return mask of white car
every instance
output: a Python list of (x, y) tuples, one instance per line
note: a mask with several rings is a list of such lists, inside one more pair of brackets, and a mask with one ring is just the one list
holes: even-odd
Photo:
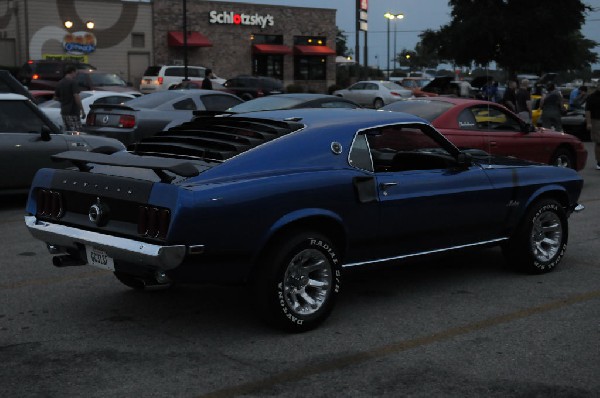
[(390, 81), (359, 81), (346, 89), (334, 91), (333, 95), (348, 99), (362, 106), (368, 107), (372, 107), (376, 109), (396, 101), (413, 97), (412, 91), (404, 88), (398, 84)]
[[(105, 104), (120, 104), (137, 97), (135, 95), (127, 93), (104, 91), (82, 91), (80, 95), (85, 114), (88, 114), (90, 109), (90, 105), (102, 103)], [(60, 102), (56, 100), (49, 100), (39, 105), (39, 107), (50, 119), (53, 122), (63, 130), (64, 130), (64, 126), (60, 112)]]
[[(140, 91), (144, 94), (170, 89), (173, 86), (182, 82), (185, 76), (185, 67), (181, 65), (173, 66), (164, 65), (162, 66), (149, 66), (144, 73), (140, 83)], [(206, 68), (199, 66), (187, 66), (188, 71), (187, 75), (190, 80), (201, 80), (205, 78), (205, 74)], [(225, 83), (226, 79), (218, 77), (213, 73), (214, 77), (211, 81), (221, 84)]]

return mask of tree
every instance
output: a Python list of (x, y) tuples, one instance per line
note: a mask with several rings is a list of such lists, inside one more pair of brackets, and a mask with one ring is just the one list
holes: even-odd
[(598, 44), (594, 41), (584, 38), (580, 31), (585, 21), (586, 13), (592, 10), (580, 0), (450, 0), (452, 22), (441, 27), (439, 31), (426, 31), (421, 36), (421, 44), (429, 52), (436, 55), (441, 60), (449, 61), (457, 65), (468, 66), (472, 64), (485, 65), (493, 61), (511, 73), (518, 70), (538, 73), (588, 67), (599, 59), (592, 50)]
[(337, 32), (336, 33), (336, 54), (339, 56), (349, 57), (349, 56), (354, 53), (347, 47), (347, 38), (345, 32), (341, 30), (338, 28), (336, 28)]

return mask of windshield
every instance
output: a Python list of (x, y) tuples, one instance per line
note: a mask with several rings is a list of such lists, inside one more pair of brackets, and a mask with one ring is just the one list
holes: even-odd
[(454, 106), (452, 103), (441, 101), (417, 100), (408, 100), (404, 101), (400, 101), (392, 103), (380, 109), (383, 110), (408, 113), (417, 116), (430, 122), (437, 118), (443, 113)]
[(288, 109), (304, 101), (303, 99), (286, 97), (266, 96), (268, 97), (263, 97), (239, 104), (227, 109), (228, 112), (233, 112), (237, 113), (267, 110)]
[(126, 84), (118, 75), (114, 74), (107, 74), (91, 73), (90, 76), (94, 86), (126, 86)]

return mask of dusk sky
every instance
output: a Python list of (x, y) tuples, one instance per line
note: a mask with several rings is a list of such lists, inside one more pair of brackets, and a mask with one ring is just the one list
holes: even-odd
[[(393, 57), (394, 51), (394, 23), (396, 30), (396, 48), (398, 53), (404, 48), (412, 50), (419, 40), (418, 35), (423, 31), (429, 29), (436, 30), (450, 21), (450, 9), (448, 5), (448, 0), (404, 0), (400, 1), (382, 0), (370, 0), (369, 4), (368, 17), (368, 43), (369, 65), (385, 68), (385, 64), (387, 56), (387, 20), (383, 15), (387, 12), (396, 14), (401, 13), (405, 15), (404, 19), (390, 22), (390, 56)], [(348, 47), (353, 50), (355, 46), (355, 0), (254, 0), (234, 1), (230, 2), (296, 6), (301, 7), (328, 8), (337, 9), (336, 20), (337, 26), (347, 34)], [(596, 9), (593, 13), (588, 14), (586, 23), (581, 32), (588, 38), (600, 42), (600, 0), (584, 0), (585, 3)], [(361, 32), (361, 64), (363, 56), (364, 37)], [(600, 54), (600, 46), (596, 48), (596, 52)], [(600, 62), (593, 67), (600, 68)], [(535, 28), (532, 17), (532, 30)]]

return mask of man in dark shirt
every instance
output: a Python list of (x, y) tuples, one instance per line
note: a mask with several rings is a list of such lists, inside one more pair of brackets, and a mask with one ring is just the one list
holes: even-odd
[(585, 107), (586, 125), (587, 128), (590, 132), (591, 139), (594, 143), (594, 149), (596, 161), (596, 169), (600, 171), (600, 89), (596, 89), (593, 93), (588, 96)]
[(516, 94), (516, 106), (519, 117), (527, 123), (531, 123), (532, 119), (531, 97), (529, 89), (529, 79), (523, 79), (520, 84), (520, 88), (518, 90)]
[(211, 90), (213, 89), (212, 85), (211, 78), (213, 78), (213, 74), (211, 69), (206, 69), (205, 72), (205, 77), (202, 83), (201, 89)]
[(516, 81), (510, 80), (507, 85), (502, 101), (503, 105), (512, 111), (516, 113), (516, 89), (517, 85)]
[(55, 98), (61, 103), (61, 114), (63, 121), (64, 127), (66, 131), (80, 131), (82, 127), (81, 119), (85, 118), (85, 113), (81, 102), (79, 86), (75, 79), (75, 77), (77, 70), (74, 65), (67, 65), (64, 70), (65, 71), (65, 75), (61, 81), (59, 82), (55, 91)]

